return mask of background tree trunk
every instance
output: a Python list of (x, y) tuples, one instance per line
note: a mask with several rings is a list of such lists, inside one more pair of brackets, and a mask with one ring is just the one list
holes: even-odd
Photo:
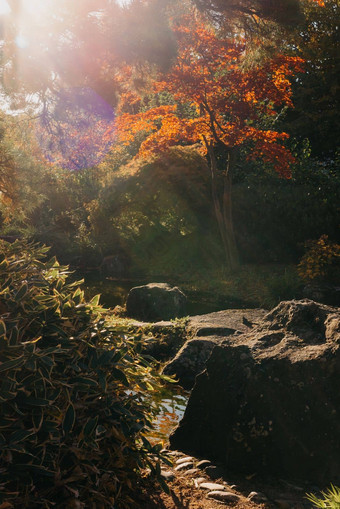
[(240, 266), (234, 231), (232, 215), (232, 186), (231, 171), (233, 155), (230, 151), (228, 154), (227, 168), (223, 171), (223, 190), (221, 194), (217, 180), (218, 168), (213, 146), (209, 145), (208, 148), (208, 152), (210, 165), (212, 186), (212, 196), (215, 214), (222, 242), (225, 254), (227, 267), (232, 270), (236, 270)]

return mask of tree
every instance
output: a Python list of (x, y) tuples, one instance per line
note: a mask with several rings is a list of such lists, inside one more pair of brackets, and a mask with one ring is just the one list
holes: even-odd
[[(159, 76), (152, 86), (154, 94), (168, 92), (173, 99), (164, 104), (153, 106), (153, 101), (128, 92), (123, 95), (117, 122), (118, 139), (127, 145), (133, 143), (136, 135), (144, 133), (144, 140), (140, 145), (138, 156), (146, 157), (175, 145), (197, 145), (197, 149), (208, 157), (211, 179), (212, 195), (216, 219), (225, 252), (227, 265), (231, 268), (237, 267), (238, 259), (233, 229), (231, 196), (232, 172), (238, 149), (246, 143), (252, 147), (251, 158), (261, 158), (264, 162), (272, 163), (277, 172), (286, 177), (290, 177), (290, 165), (295, 160), (283, 144), (288, 135), (269, 128), (269, 120), (277, 117), (277, 108), (281, 106), (291, 106), (291, 88), (289, 77), (301, 67), (302, 63), (299, 58), (280, 56), (257, 67), (244, 71), (242, 67), (242, 59), (247, 47), (243, 38), (219, 39), (213, 29), (204, 24), (199, 15), (193, 11), (191, 16), (183, 19), (182, 24), (174, 28), (178, 44), (178, 57), (169, 72)], [(136, 113), (137, 105), (142, 109)]]
[(333, 157), (339, 147), (339, 114), (340, 110), (339, 97), (339, 76), (340, 72), (339, 45), (340, 4), (338, 0), (325, 0), (323, 7), (309, 2), (305, 2), (305, 14), (306, 20), (305, 24), (295, 38), (294, 52), (305, 60), (305, 72), (299, 75), (293, 86), (295, 109), (288, 112), (282, 123), (282, 127), (297, 139), (309, 139), (312, 149), (312, 154), (321, 157)]

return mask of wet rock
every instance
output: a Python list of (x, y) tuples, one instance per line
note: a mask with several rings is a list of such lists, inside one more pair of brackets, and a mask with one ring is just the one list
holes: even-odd
[(178, 317), (184, 316), (186, 312), (186, 303), (187, 299), (183, 292), (178, 287), (172, 287), (166, 283), (149, 283), (151, 284), (132, 288), (128, 295), (126, 304), (127, 316), (141, 320), (151, 321), (168, 320)]
[(257, 325), (241, 335), (227, 337), (224, 343), (215, 346), (203, 372), (197, 378), (182, 421), (170, 439), (170, 446), (201, 456), (218, 460), (224, 467), (247, 474), (254, 472), (306, 480), (321, 484), (340, 483), (340, 449), (339, 432), (340, 399), (338, 390), (340, 375), (340, 309), (307, 300), (282, 302)]
[(232, 503), (236, 503), (240, 500), (240, 496), (232, 493), (230, 492), (215, 490), (217, 491), (212, 491), (207, 494), (207, 497), (210, 498), (223, 502), (227, 504)]

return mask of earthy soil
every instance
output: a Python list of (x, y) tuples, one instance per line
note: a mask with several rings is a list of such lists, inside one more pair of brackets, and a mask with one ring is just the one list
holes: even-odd
[[(252, 502), (244, 496), (235, 504), (227, 504), (206, 498), (206, 493), (201, 489), (189, 484), (187, 479), (180, 477), (169, 483), (170, 491), (170, 495), (162, 492), (153, 486), (143, 492), (137, 502), (140, 509), (222, 509), (229, 506), (235, 509), (304, 509), (311, 506), (305, 498), (305, 493), (301, 491), (297, 492), (291, 489), (284, 489), (283, 482), (277, 482), (276, 486), (266, 486), (275, 498), (261, 504)], [(235, 493), (242, 495), (238, 490), (229, 490)]]
[[(203, 470), (192, 475), (185, 471), (176, 472), (172, 470), (176, 477), (167, 483), (170, 489), (169, 494), (163, 492), (153, 483), (147, 484), (136, 499), (137, 507), (141, 509), (222, 509), (229, 506), (233, 509), (311, 509), (311, 504), (306, 498), (306, 494), (319, 489), (317, 487), (301, 483), (297, 485), (283, 479), (276, 479), (260, 478), (256, 474), (246, 477), (230, 473), (225, 477), (218, 479), (211, 479)], [(205, 477), (208, 482), (219, 483), (227, 483), (227, 491), (239, 495), (237, 503), (224, 503), (208, 498), (206, 491), (198, 487), (194, 480), (198, 477)], [(251, 492), (256, 492), (260, 495), (264, 495), (267, 500), (263, 503), (253, 501), (248, 498)]]

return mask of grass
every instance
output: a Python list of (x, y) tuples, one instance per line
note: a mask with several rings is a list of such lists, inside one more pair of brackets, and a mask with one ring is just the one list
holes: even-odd
[(272, 308), (281, 301), (296, 298), (301, 298), (303, 283), (299, 277), (295, 266), (273, 265), (243, 265), (238, 272), (232, 273), (228, 272), (222, 269), (195, 275), (191, 280), (181, 285), (182, 289), (190, 294), (196, 294), (213, 298), (221, 307), (225, 302), (227, 307), (246, 307), (257, 307)]
[(322, 497), (319, 497), (314, 494), (307, 494), (307, 499), (316, 507), (322, 509), (340, 509), (340, 488), (335, 486), (331, 485), (332, 486), (325, 491), (321, 492)]

